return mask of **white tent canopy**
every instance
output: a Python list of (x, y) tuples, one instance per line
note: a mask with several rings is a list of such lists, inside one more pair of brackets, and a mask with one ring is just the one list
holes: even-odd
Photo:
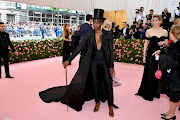
[(58, 8), (71, 9), (76, 10), (87, 11), (92, 12), (94, 8), (101, 8), (105, 10), (106, 11), (114, 11), (125, 10), (127, 14), (127, 22), (131, 24), (134, 19), (135, 15), (135, 9), (140, 8), (142, 5), (145, 9), (145, 13), (148, 14), (150, 9), (154, 9), (155, 10), (155, 14), (161, 14), (161, 12), (165, 9), (163, 8), (168, 8), (169, 10), (172, 14), (173, 17), (174, 15), (174, 11), (175, 7), (171, 6), (173, 5), (171, 4), (178, 5), (179, 0), (5, 0), (8, 1), (20, 3), (23, 3), (35, 5), (45, 6)]

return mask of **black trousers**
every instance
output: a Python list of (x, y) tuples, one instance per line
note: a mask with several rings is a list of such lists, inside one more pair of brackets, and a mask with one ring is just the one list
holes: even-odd
[(0, 78), (1, 76), (1, 58), (3, 58), (5, 69), (6, 76), (7, 76), (11, 75), (9, 73), (9, 63), (8, 65), (9, 57), (9, 51), (7, 50), (1, 50), (0, 53)]
[(106, 89), (105, 90), (107, 94), (108, 98), (107, 101), (108, 99), (108, 104), (109, 106), (113, 106), (113, 94), (112, 81), (110, 77), (111, 77), (110, 74), (109, 69), (106, 64), (105, 61), (95, 61), (95, 60), (93, 61), (92, 59), (91, 64), (91, 68), (92, 78), (94, 85), (95, 98), (95, 102), (98, 103), (100, 102), (99, 95), (100, 94), (102, 93), (99, 93), (99, 80), (98, 78), (100, 74), (104, 76), (104, 80), (102, 81), (105, 83), (105, 87)]

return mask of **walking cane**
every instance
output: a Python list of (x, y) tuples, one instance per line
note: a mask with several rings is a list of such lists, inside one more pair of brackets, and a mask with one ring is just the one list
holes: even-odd
[[(67, 66), (66, 68), (66, 88), (67, 88)], [(67, 113), (68, 111), (68, 104), (67, 106)], [(66, 89), (66, 90), (67, 90), (67, 89)]]

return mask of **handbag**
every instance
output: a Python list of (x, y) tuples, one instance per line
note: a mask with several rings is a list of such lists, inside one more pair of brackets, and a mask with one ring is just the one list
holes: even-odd
[(162, 73), (162, 72), (159, 68), (159, 63), (158, 65), (158, 69), (155, 74), (156, 79), (161, 79)]
[(115, 71), (114, 71), (112, 79), (113, 79), (113, 87), (121, 86), (122, 85), (122, 81), (121, 83), (120, 79), (116, 78), (115, 75)]

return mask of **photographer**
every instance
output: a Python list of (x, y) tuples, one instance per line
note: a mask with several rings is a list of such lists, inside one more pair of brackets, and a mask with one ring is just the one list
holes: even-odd
[(111, 31), (113, 34), (113, 38), (117, 38), (118, 37), (117, 28), (115, 25), (114, 21), (112, 24), (112, 28)]
[(136, 9), (136, 12), (135, 21), (138, 21), (140, 18), (140, 20), (144, 21), (146, 14), (144, 12), (144, 7), (139, 8), (141, 9)]
[(123, 28), (121, 30), (122, 36), (126, 39), (130, 38), (129, 37), (129, 29), (126, 22), (123, 22)]
[(147, 23), (146, 23), (148, 27), (149, 30), (152, 26), (152, 23), (150, 19), (147, 19)]
[(167, 8), (165, 8), (164, 11), (163, 10), (161, 17), (162, 15), (163, 21), (163, 25), (162, 25), (164, 30), (165, 28), (168, 32), (170, 28), (169, 24), (170, 22), (169, 21), (171, 17), (171, 13), (169, 13)]
[(147, 20), (150, 19), (152, 22), (153, 18), (154, 10), (152, 9), (151, 8), (150, 12), (151, 13), (146, 16)]
[(138, 32), (140, 35), (140, 39), (144, 39), (142, 40), (146, 39), (146, 36), (145, 36), (147, 29), (148, 29), (146, 24), (143, 24), (141, 28), (138, 29), (139, 32)]
[(138, 29), (137, 31), (137, 22), (135, 21), (134, 20), (133, 25), (131, 25), (129, 33), (129, 38), (134, 39), (134, 38), (138, 39), (139, 37), (139, 35), (137, 33)]
[(176, 20), (178, 18), (180, 18), (180, 1), (179, 4), (179, 8), (178, 6), (175, 10), (175, 16)]

